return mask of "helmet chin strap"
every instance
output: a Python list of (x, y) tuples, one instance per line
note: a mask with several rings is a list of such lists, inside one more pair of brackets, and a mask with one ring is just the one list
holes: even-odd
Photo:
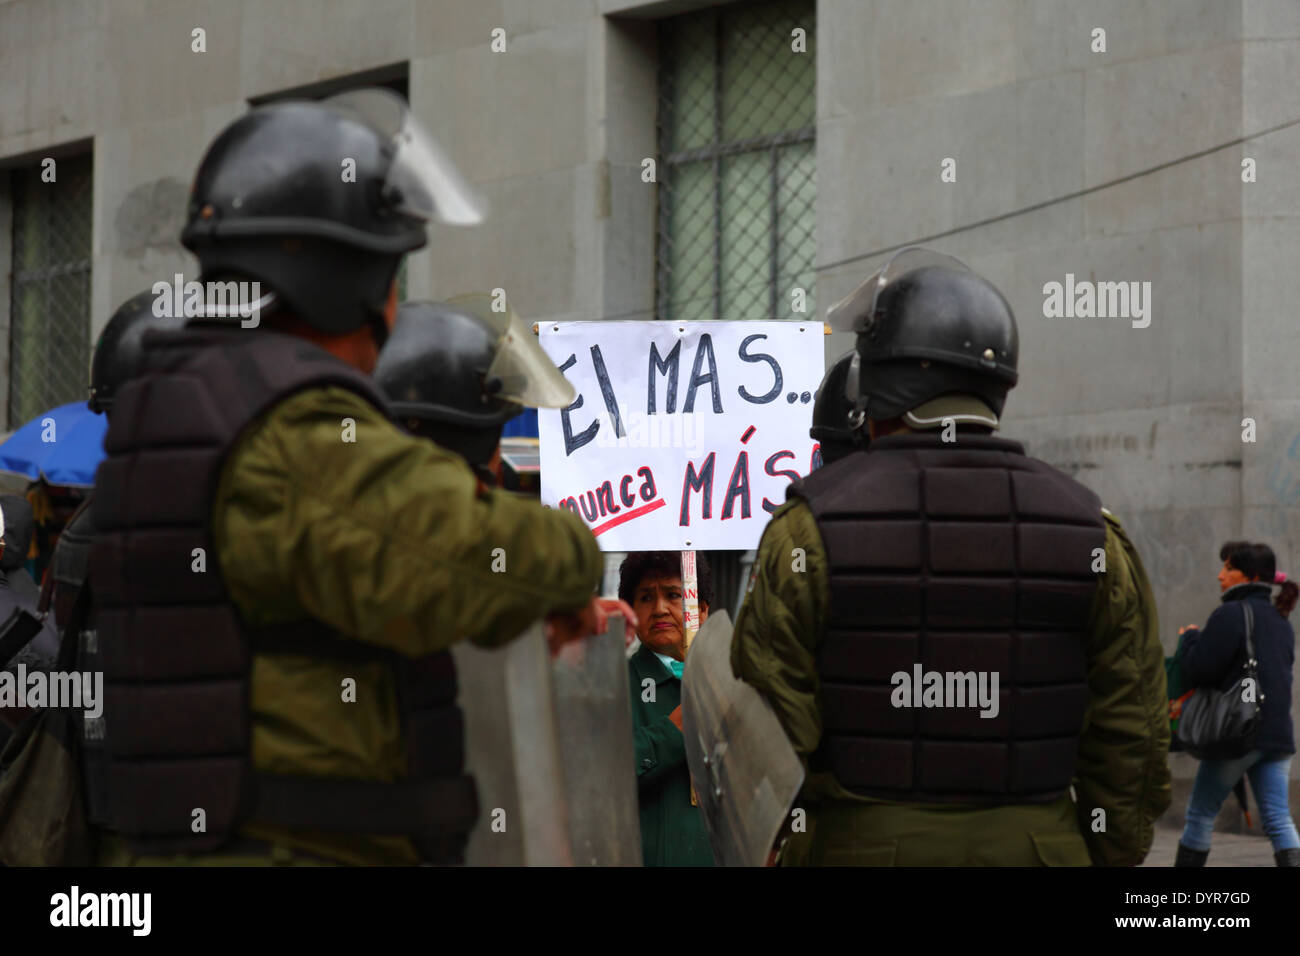
[(199, 321), (207, 321), (226, 322), (239, 321), (241, 326), (246, 319), (256, 316), (260, 322), (261, 317), (272, 315), (282, 309), (282, 298), (272, 289), (251, 303), (223, 303), (219, 305), (204, 301), (201, 314), (192, 317)]
[(845, 397), (852, 403), (846, 419), (849, 429), (854, 432), (860, 432), (864, 427), (866, 420), (866, 412), (869, 401), (868, 397), (863, 392), (861, 385), (861, 362), (860, 353), (855, 351), (850, 361), (845, 380)]

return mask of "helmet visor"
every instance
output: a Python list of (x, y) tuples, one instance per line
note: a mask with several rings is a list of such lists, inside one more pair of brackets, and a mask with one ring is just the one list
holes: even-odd
[(367, 88), (343, 93), (324, 100), (332, 109), (355, 117), (392, 142), (394, 154), (383, 188), (383, 195), (396, 211), (423, 221), (439, 221), (456, 225), (474, 225), (483, 221), (486, 213), (486, 202), (465, 180), (451, 160), (412, 114), (407, 105), (396, 93), (382, 88)]
[(898, 252), (888, 260), (884, 267), (865, 281), (846, 297), (830, 307), (826, 320), (833, 330), (860, 333), (865, 332), (874, 321), (877, 301), (882, 290), (899, 277), (913, 271), (934, 266), (970, 271), (966, 265), (955, 258), (920, 247), (908, 247)]
[(850, 361), (846, 370), (843, 393), (845, 401), (850, 410), (845, 421), (853, 421), (857, 425), (861, 425), (861, 412), (858, 405), (864, 393), (863, 383), (861, 371), (861, 355), (855, 348), (852, 353)]
[(473, 314), (496, 332), (498, 336), (496, 353), (486, 375), (486, 382), (500, 382), (494, 395), (533, 408), (565, 408), (576, 399), (576, 389), (557, 368), (538, 342), (537, 338), (512, 308), (502, 312), (492, 310), (492, 297), (486, 294), (471, 294), (452, 298), (449, 302)]

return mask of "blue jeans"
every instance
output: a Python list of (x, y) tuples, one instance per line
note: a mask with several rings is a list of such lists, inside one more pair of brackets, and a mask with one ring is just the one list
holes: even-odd
[(1257, 749), (1240, 758), (1231, 760), (1201, 761), (1187, 809), (1185, 827), (1181, 839), (1182, 844), (1191, 850), (1206, 851), (1210, 849), (1213, 824), (1224, 801), (1242, 775), (1248, 775), (1262, 816), (1261, 824), (1275, 851), (1300, 848), (1300, 837), (1290, 814), (1288, 802), (1288, 787), (1290, 756), (1267, 759)]

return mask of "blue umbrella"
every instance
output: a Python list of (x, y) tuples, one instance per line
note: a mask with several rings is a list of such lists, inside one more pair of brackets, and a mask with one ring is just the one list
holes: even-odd
[(43, 477), (49, 484), (78, 487), (92, 487), (97, 466), (104, 459), (103, 441), (107, 428), (107, 418), (90, 411), (85, 400), (63, 405), (39, 415), (15, 431), (0, 447), (0, 470), (23, 475), (33, 480)]

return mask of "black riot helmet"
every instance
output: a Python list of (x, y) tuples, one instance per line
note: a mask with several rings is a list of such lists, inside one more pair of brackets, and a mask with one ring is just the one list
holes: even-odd
[(97, 414), (110, 414), (119, 387), (139, 371), (143, 354), (143, 334), (150, 329), (177, 328), (183, 320), (170, 317), (170, 308), (156, 309), (167, 314), (157, 315), (154, 307), (159, 298), (152, 292), (143, 292), (126, 301), (113, 314), (101, 332), (95, 347), (91, 362), (88, 407)]
[(372, 377), (388, 399), (392, 418), (404, 428), (461, 455), (481, 475), (499, 442), (504, 424), (527, 407), (566, 407), (575, 399), (574, 389), (540, 347), (536, 338), (512, 310), (494, 311), (492, 296), (471, 294), (446, 302), (410, 302), (400, 305), (392, 333), (380, 354)]
[[(203, 280), (257, 280), (273, 298), (259, 303), (259, 310), (285, 309), (325, 333), (348, 333), (370, 323), (381, 343), (387, 331), (382, 313), (403, 255), (426, 244), (426, 221), (472, 224), (482, 221), (482, 204), (394, 92), (368, 87), (319, 101), (283, 102), (257, 107), (227, 127), (211, 144), (196, 173), (180, 241), (198, 257)], [(210, 320), (241, 318), (249, 314), (210, 305), (202, 318)]]
[[(835, 329), (856, 332), (861, 374), (848, 376), (847, 391), (869, 419), (883, 420), (906, 415), (913, 426), (934, 425), (942, 418), (996, 427), (1008, 392), (1018, 381), (1018, 333), (1013, 311), (999, 290), (956, 259), (915, 247), (898, 252), (883, 269), (829, 311), (827, 320)], [(946, 402), (934, 401), (950, 395)]]
[(856, 350), (852, 350), (839, 357), (827, 371), (817, 391), (813, 407), (810, 437), (820, 444), (820, 455), (823, 464), (830, 464), (857, 450), (864, 450), (871, 443), (865, 429), (865, 416), (848, 397), (846, 386), (850, 374), (859, 375), (860, 359)]

